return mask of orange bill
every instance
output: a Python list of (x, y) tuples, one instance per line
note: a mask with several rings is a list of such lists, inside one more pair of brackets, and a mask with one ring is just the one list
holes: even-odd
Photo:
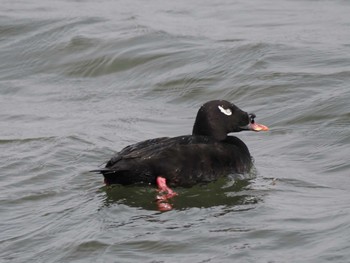
[(253, 122), (255, 123), (250, 123), (249, 126), (250, 130), (258, 132), (261, 131), (267, 131), (270, 129), (267, 126), (260, 124)]

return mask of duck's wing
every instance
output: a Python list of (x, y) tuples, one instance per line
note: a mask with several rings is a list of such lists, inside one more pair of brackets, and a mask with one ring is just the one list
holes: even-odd
[[(106, 174), (111, 173), (115, 173), (116, 171), (127, 170), (125, 166), (125, 162), (133, 160), (137, 162), (137, 160), (145, 159), (149, 159), (153, 157), (162, 153), (165, 149), (173, 147), (180, 142), (179, 137), (170, 138), (168, 137), (161, 137), (147, 140), (127, 146), (113, 156), (106, 164), (104, 168), (93, 170), (89, 172), (94, 172)], [(181, 136), (181, 138), (191, 137), (189, 136)]]
[[(124, 159), (140, 158), (147, 157), (156, 153), (164, 149), (165, 148), (170, 147), (175, 144), (176, 144), (176, 140), (173, 139), (175, 138), (164, 137), (160, 137), (162, 138), (158, 138), (146, 140), (135, 144), (130, 145), (122, 149), (115, 157)], [(110, 163), (105, 166), (108, 166), (113, 165), (112, 157), (111, 162), (111, 163)]]
[(143, 159), (143, 160), (150, 159), (162, 155), (163, 152), (169, 149), (178, 148), (178, 145), (184, 145), (202, 143), (208, 143), (208, 137), (202, 136), (196, 136), (186, 135), (184, 136), (173, 137), (171, 138), (167, 137), (163, 137), (146, 140), (141, 142), (130, 145), (124, 148), (119, 152), (117, 153), (107, 162), (105, 167), (103, 168), (91, 171), (92, 172), (98, 172), (102, 173), (115, 172), (116, 170), (120, 170), (125, 169), (125, 165), (120, 165), (126, 162), (124, 161), (131, 161), (132, 158), (136, 161)]
[(157, 138), (144, 141), (134, 144), (128, 146), (124, 148), (109, 160), (106, 165), (106, 168), (111, 168), (115, 166), (119, 162), (122, 160), (135, 159), (144, 159), (149, 158), (159, 153), (166, 148), (170, 147), (176, 144), (176, 141), (171, 138), (165, 137), (160, 137), (162, 138)]
[(154, 163), (157, 163), (161, 156), (170, 149), (176, 148), (176, 145), (184, 141), (188, 141), (187, 136), (171, 138), (165, 137), (147, 140), (128, 146), (123, 149), (109, 160), (104, 168), (91, 171), (92, 172), (102, 173), (104, 175), (106, 184), (120, 183), (121, 184), (128, 184), (142, 181), (153, 183), (155, 182), (155, 175), (152, 168)]

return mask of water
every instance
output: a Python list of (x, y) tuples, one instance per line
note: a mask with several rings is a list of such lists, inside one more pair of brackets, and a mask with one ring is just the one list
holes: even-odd
[[(135, 1), (2, 1), (0, 12), (0, 219), (0, 262), (316, 262), (347, 262), (350, 257), (350, 177), (349, 152), (350, 48), (350, 4), (346, 1), (287, 1)], [(243, 109), (257, 114), (257, 120), (271, 128), (269, 133), (241, 133), (237, 135), (246, 142), (255, 160), (256, 173), (242, 180), (231, 178), (187, 189), (178, 188), (179, 196), (174, 199), (172, 211), (160, 213), (154, 202), (155, 190), (150, 187), (123, 187), (105, 188), (101, 177), (87, 172), (105, 161), (124, 146), (147, 138), (190, 134), (197, 109), (204, 101), (223, 98), (233, 102)]]

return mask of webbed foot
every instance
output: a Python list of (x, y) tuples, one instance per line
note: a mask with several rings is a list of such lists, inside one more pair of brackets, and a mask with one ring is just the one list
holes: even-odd
[(157, 177), (156, 181), (158, 189), (159, 195), (156, 196), (156, 200), (158, 207), (159, 211), (168, 211), (172, 209), (172, 208), (171, 204), (168, 203), (169, 199), (170, 199), (178, 195), (178, 194), (171, 189), (166, 185), (166, 179), (160, 176), (158, 177)]

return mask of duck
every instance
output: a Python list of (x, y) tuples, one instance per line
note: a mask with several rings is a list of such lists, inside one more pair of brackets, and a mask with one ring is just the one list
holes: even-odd
[(207, 183), (234, 173), (244, 174), (249, 172), (253, 165), (253, 160), (248, 148), (242, 140), (229, 134), (244, 131), (253, 131), (257, 132), (270, 130), (267, 126), (255, 122), (256, 115), (242, 110), (234, 104), (225, 100), (214, 100), (204, 103), (198, 110), (191, 135), (185, 135), (173, 137), (163, 137), (145, 140), (128, 146), (124, 148), (107, 161), (105, 167), (91, 172), (101, 173), (104, 177), (104, 181), (107, 186), (117, 184), (123, 185), (140, 184), (155, 185), (162, 194), (156, 198), (163, 201), (178, 195), (171, 187), (190, 187), (200, 183)]

